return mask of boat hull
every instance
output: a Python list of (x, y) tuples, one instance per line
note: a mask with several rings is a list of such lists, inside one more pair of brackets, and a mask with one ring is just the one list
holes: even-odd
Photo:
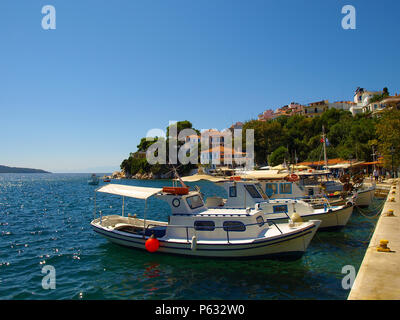
[[(159, 238), (160, 246), (157, 252), (163, 253), (201, 257), (218, 258), (263, 258), (288, 257), (299, 258), (305, 252), (319, 225), (320, 221), (315, 221), (314, 224), (310, 224), (308, 227), (293, 231), (292, 233), (281, 236), (270, 238), (260, 238), (248, 243), (241, 243), (237, 241), (198, 241), (194, 248), (191, 241), (166, 239)], [(123, 246), (138, 249), (145, 250), (145, 243), (148, 237), (120, 232), (116, 230), (108, 230), (92, 224), (94, 231), (98, 233), (110, 241)]]
[[(300, 215), (301, 219), (306, 222), (313, 220), (320, 220), (321, 222), (320, 227), (319, 225), (319, 230), (325, 230), (344, 227), (348, 222), (352, 214), (353, 210), (353, 205), (344, 207), (341, 209), (330, 212), (329, 211), (318, 213)], [(286, 217), (273, 218), (273, 214), (266, 214), (266, 218), (273, 221), (277, 223), (286, 223), (289, 219)]]
[(355, 205), (359, 207), (368, 207), (372, 202), (374, 198), (375, 190), (374, 186), (365, 190), (358, 191), (356, 200)]

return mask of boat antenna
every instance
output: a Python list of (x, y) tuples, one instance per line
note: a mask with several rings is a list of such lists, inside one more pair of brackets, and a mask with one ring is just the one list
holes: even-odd
[(188, 188), (183, 181), (180, 176), (177, 170), (174, 166), (174, 165), (171, 164), (172, 168), (173, 173), (174, 172), (176, 179), (178, 179), (182, 186), (183, 187)]
[(324, 156), (325, 168), (328, 169), (327, 153), (326, 150), (326, 140), (324, 128), (324, 124), (322, 127), (322, 134), (323, 144)]

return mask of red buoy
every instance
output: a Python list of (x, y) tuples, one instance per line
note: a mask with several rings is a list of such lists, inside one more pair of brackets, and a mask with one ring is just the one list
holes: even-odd
[(291, 174), (288, 178), (287, 176), (287, 180), (291, 182), (295, 182), (299, 180), (299, 176), (295, 174)]
[(158, 250), (159, 246), (159, 240), (154, 237), (154, 233), (150, 238), (146, 240), (145, 245), (146, 250), (149, 252), (154, 252)]

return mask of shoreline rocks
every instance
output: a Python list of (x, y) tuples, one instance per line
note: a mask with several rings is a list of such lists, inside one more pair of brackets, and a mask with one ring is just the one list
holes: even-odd
[(110, 177), (112, 179), (132, 179), (143, 180), (164, 179), (171, 179), (173, 175), (171, 172), (164, 174), (153, 174), (152, 172), (144, 173), (136, 173), (135, 175), (131, 175), (127, 174), (124, 172), (114, 171)]

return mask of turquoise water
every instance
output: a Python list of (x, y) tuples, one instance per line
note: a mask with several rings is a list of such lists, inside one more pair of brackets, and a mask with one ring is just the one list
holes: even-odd
[[(89, 224), (93, 217), (93, 199), (95, 186), (87, 185), (89, 174), (0, 174), (0, 299), (346, 299), (350, 291), (342, 289), (341, 282), (344, 275), (341, 271), (344, 265), (352, 265), (358, 270), (376, 221), (365, 217), (356, 209), (346, 228), (336, 232), (319, 232), (302, 258), (295, 261), (257, 260), (247, 261), (213, 260), (156, 254), (120, 247), (109, 242), (93, 232)], [(97, 194), (98, 210), (102, 210), (104, 215), (121, 213), (121, 197)], [(148, 202), (149, 209), (147, 216), (152, 219), (167, 220), (169, 208), (163, 201), (152, 198)], [(46, 290), (42, 288), (42, 268), (46, 265), (54, 266), (56, 273), (56, 290)], [(112, 183), (159, 187), (172, 184), (168, 181), (152, 181), (120, 180)], [(126, 199), (124, 212), (142, 214), (144, 206), (143, 200)], [(217, 195), (224, 196), (225, 191), (209, 182), (198, 182), (205, 196)], [(375, 200), (374, 207), (383, 200)]]

